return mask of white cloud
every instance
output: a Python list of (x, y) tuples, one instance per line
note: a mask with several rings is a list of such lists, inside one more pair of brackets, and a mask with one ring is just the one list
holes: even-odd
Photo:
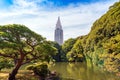
[[(103, 2), (99, 2), (88, 4), (77, 4), (80, 6), (75, 7), (71, 6), (62, 8), (56, 9), (55, 8), (51, 10), (49, 9), (50, 10), (45, 9), (42, 4), (40, 5), (38, 5), (38, 1), (40, 3), (44, 0), (14, 0), (14, 4), (7, 10), (3, 12), (0, 13), (0, 23), (1, 25), (6, 24), (14, 23), (23, 24), (30, 28), (32, 30), (40, 34), (45, 37), (49, 40), (54, 40), (54, 31), (58, 15), (59, 17), (60, 15), (62, 24), (64, 31), (64, 38), (65, 40), (72, 37), (74, 38), (78, 36), (87, 34), (89, 32), (92, 25), (94, 21), (104, 14), (108, 9), (110, 5), (119, 0), (110, 0)], [(51, 5), (52, 7), (52, 2)]]

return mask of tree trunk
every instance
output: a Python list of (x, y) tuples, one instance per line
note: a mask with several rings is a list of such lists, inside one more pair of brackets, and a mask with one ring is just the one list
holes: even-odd
[(9, 75), (9, 76), (8, 80), (16, 80), (16, 78), (15, 77), (18, 72), (18, 71), (22, 64), (24, 57), (22, 55), (21, 59), (18, 60), (15, 67)]
[(8, 80), (16, 80), (16, 78), (15, 77), (18, 71), (17, 69), (13, 69), (13, 70), (9, 75), (9, 76)]
[(39, 75), (39, 80), (45, 80), (45, 78), (40, 76)]

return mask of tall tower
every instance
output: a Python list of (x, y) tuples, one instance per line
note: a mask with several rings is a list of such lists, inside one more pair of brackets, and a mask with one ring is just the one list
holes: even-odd
[(63, 32), (61, 23), (60, 18), (59, 16), (56, 24), (56, 25), (54, 37), (55, 42), (56, 42), (60, 45), (64, 44), (63, 43)]

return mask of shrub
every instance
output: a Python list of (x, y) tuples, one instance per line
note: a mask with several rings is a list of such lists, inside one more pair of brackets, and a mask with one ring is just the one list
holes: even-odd
[(30, 65), (26, 67), (28, 71), (29, 70), (31, 70), (35, 73), (34, 74), (44, 78), (48, 76), (47, 75), (49, 72), (48, 65), (44, 63), (39, 64), (31, 65)]

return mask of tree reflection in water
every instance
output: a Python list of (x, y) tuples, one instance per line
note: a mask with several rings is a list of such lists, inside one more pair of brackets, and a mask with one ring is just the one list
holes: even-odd
[(61, 62), (57, 63), (54, 64), (56, 65), (52, 65), (48, 68), (50, 68), (50, 70), (58, 72), (62, 78), (67, 78), (68, 80), (72, 79), (70, 80), (120, 80), (119, 77), (118, 77), (111, 73), (103, 71), (103, 70), (96, 67), (87, 67), (86, 63), (81, 63), (77, 62), (73, 63)]

